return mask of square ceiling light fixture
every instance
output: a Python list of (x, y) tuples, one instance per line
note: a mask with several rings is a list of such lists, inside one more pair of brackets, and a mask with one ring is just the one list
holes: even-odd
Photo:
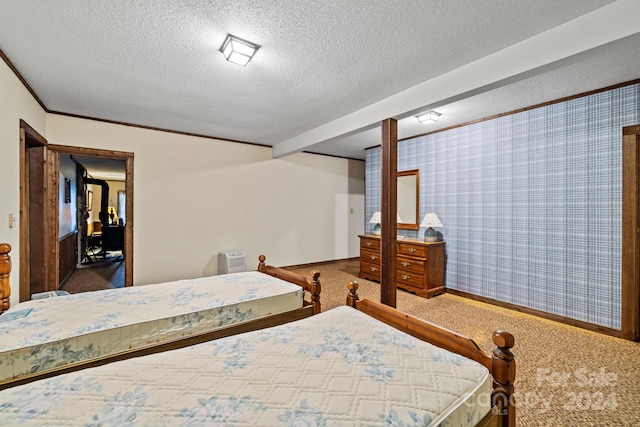
[(261, 46), (233, 35), (232, 34), (228, 34), (225, 39), (219, 50), (222, 52), (226, 60), (239, 65), (246, 66)]
[(416, 116), (417, 119), (422, 123), (437, 122), (441, 114), (436, 112), (436, 111), (431, 110), (433, 111), (428, 111), (424, 113), (422, 113)]

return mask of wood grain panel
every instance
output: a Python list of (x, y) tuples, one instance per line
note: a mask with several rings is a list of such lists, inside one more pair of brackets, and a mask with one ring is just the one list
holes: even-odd
[(78, 235), (77, 231), (68, 234), (59, 239), (59, 244), (58, 275), (58, 283), (63, 284), (66, 280), (76, 269), (77, 264), (78, 242)]

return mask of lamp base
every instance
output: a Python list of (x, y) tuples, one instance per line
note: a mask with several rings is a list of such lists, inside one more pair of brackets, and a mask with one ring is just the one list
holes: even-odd
[(373, 231), (373, 235), (380, 236), (381, 234), (381, 226), (380, 224), (376, 224), (374, 227)]
[(424, 241), (427, 242), (436, 242), (438, 238), (437, 233), (437, 231), (431, 227), (430, 227), (425, 230), (424, 237)]

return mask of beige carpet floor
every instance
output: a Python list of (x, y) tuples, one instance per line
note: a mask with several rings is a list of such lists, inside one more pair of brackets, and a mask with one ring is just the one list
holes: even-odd
[[(397, 296), (397, 308), (403, 311), (472, 338), (483, 350), (492, 351), (491, 332), (497, 329), (507, 330), (515, 336), (515, 346), (513, 350), (517, 364), (516, 384), (516, 418), (519, 426), (640, 426), (640, 343), (631, 342), (449, 294), (427, 299), (399, 290)], [(323, 311), (345, 303), (348, 281), (358, 280), (360, 297), (380, 301), (380, 284), (357, 278), (359, 267), (357, 259), (335, 263), (291, 268), (291, 270), (307, 275), (315, 268), (321, 272)]]

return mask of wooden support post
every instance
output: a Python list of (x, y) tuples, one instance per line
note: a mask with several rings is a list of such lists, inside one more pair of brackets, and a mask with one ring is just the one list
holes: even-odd
[(397, 215), (397, 120), (389, 118), (382, 122), (382, 161), (381, 186), (382, 190), (381, 213), (381, 302), (392, 307), (396, 308), (396, 275)]

